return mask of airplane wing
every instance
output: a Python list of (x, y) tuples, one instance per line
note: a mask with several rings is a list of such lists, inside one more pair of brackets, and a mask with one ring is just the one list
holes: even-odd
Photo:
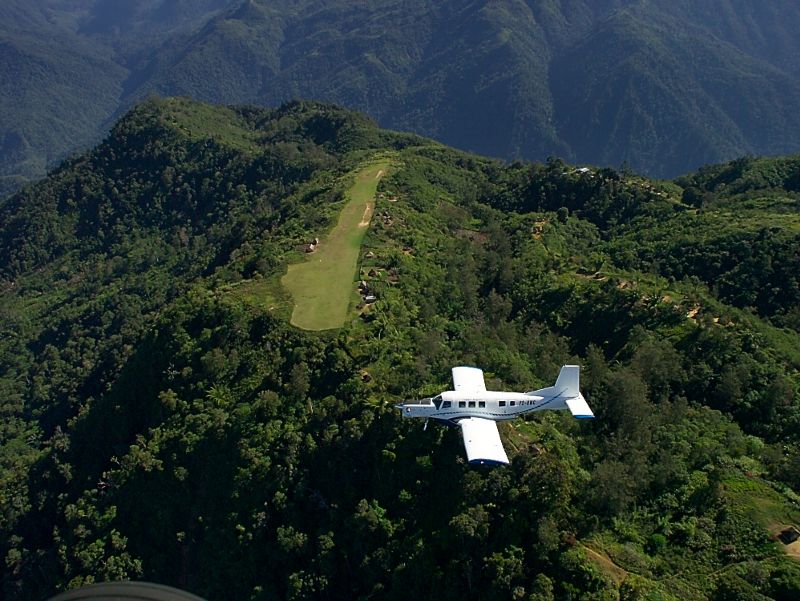
[(504, 464), (510, 464), (502, 444), (496, 422), (492, 420), (472, 417), (460, 420), (458, 423), (462, 430), (462, 435), (469, 463)]
[(465, 392), (486, 392), (482, 369), (471, 367), (460, 366), (452, 368), (452, 373), (455, 390)]

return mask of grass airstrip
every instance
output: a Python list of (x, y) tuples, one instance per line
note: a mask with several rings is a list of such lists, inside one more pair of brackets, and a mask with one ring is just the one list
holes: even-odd
[(308, 330), (325, 330), (344, 326), (353, 292), (360, 248), (375, 207), (375, 197), (379, 181), (389, 166), (389, 160), (369, 164), (356, 173), (354, 185), (347, 191), (347, 201), (334, 228), (301, 263), (290, 265), (287, 273), (281, 280), (282, 285), (290, 294), (294, 302), (291, 323), (300, 328)]

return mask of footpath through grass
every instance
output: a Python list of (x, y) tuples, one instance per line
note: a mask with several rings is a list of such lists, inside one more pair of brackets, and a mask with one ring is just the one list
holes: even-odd
[(345, 322), (354, 287), (355, 274), (361, 245), (375, 206), (375, 198), (378, 182), (389, 166), (388, 159), (368, 165), (356, 173), (355, 182), (348, 192), (348, 200), (339, 217), (338, 223), (328, 235), (322, 239), (314, 252), (308, 255), (304, 262), (289, 266), (287, 274), (281, 280), (283, 286), (292, 296), (294, 303), (291, 324), (306, 330), (323, 330), (341, 327)]

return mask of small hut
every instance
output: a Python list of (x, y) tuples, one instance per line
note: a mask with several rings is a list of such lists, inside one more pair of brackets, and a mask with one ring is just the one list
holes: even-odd
[(800, 530), (794, 526), (789, 526), (782, 530), (778, 536), (779, 540), (785, 545), (788, 545), (800, 539)]

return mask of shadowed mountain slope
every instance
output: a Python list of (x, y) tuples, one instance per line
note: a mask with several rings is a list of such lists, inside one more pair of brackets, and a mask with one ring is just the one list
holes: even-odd
[(800, 151), (800, 44), (795, 33), (800, 25), (800, 7), (790, 0), (656, 3), (639, 0), (504, 0), (493, 2), (437, 2), (417, 0), (267, 2), (263, 0), (205, 0), (201, 2), (90, 0), (8, 0), (0, 10), (0, 75), (4, 82), (0, 105), (0, 172), (6, 192), (43, 173), (46, 164), (99, 138), (112, 119), (148, 94), (184, 95), (207, 101), (273, 106), (297, 97), (330, 101), (366, 112), (385, 126), (432, 136), (456, 147), (498, 157), (540, 159), (553, 155), (583, 163), (618, 166), (624, 163), (654, 176), (674, 176), (705, 164), (749, 154), (780, 154)]

